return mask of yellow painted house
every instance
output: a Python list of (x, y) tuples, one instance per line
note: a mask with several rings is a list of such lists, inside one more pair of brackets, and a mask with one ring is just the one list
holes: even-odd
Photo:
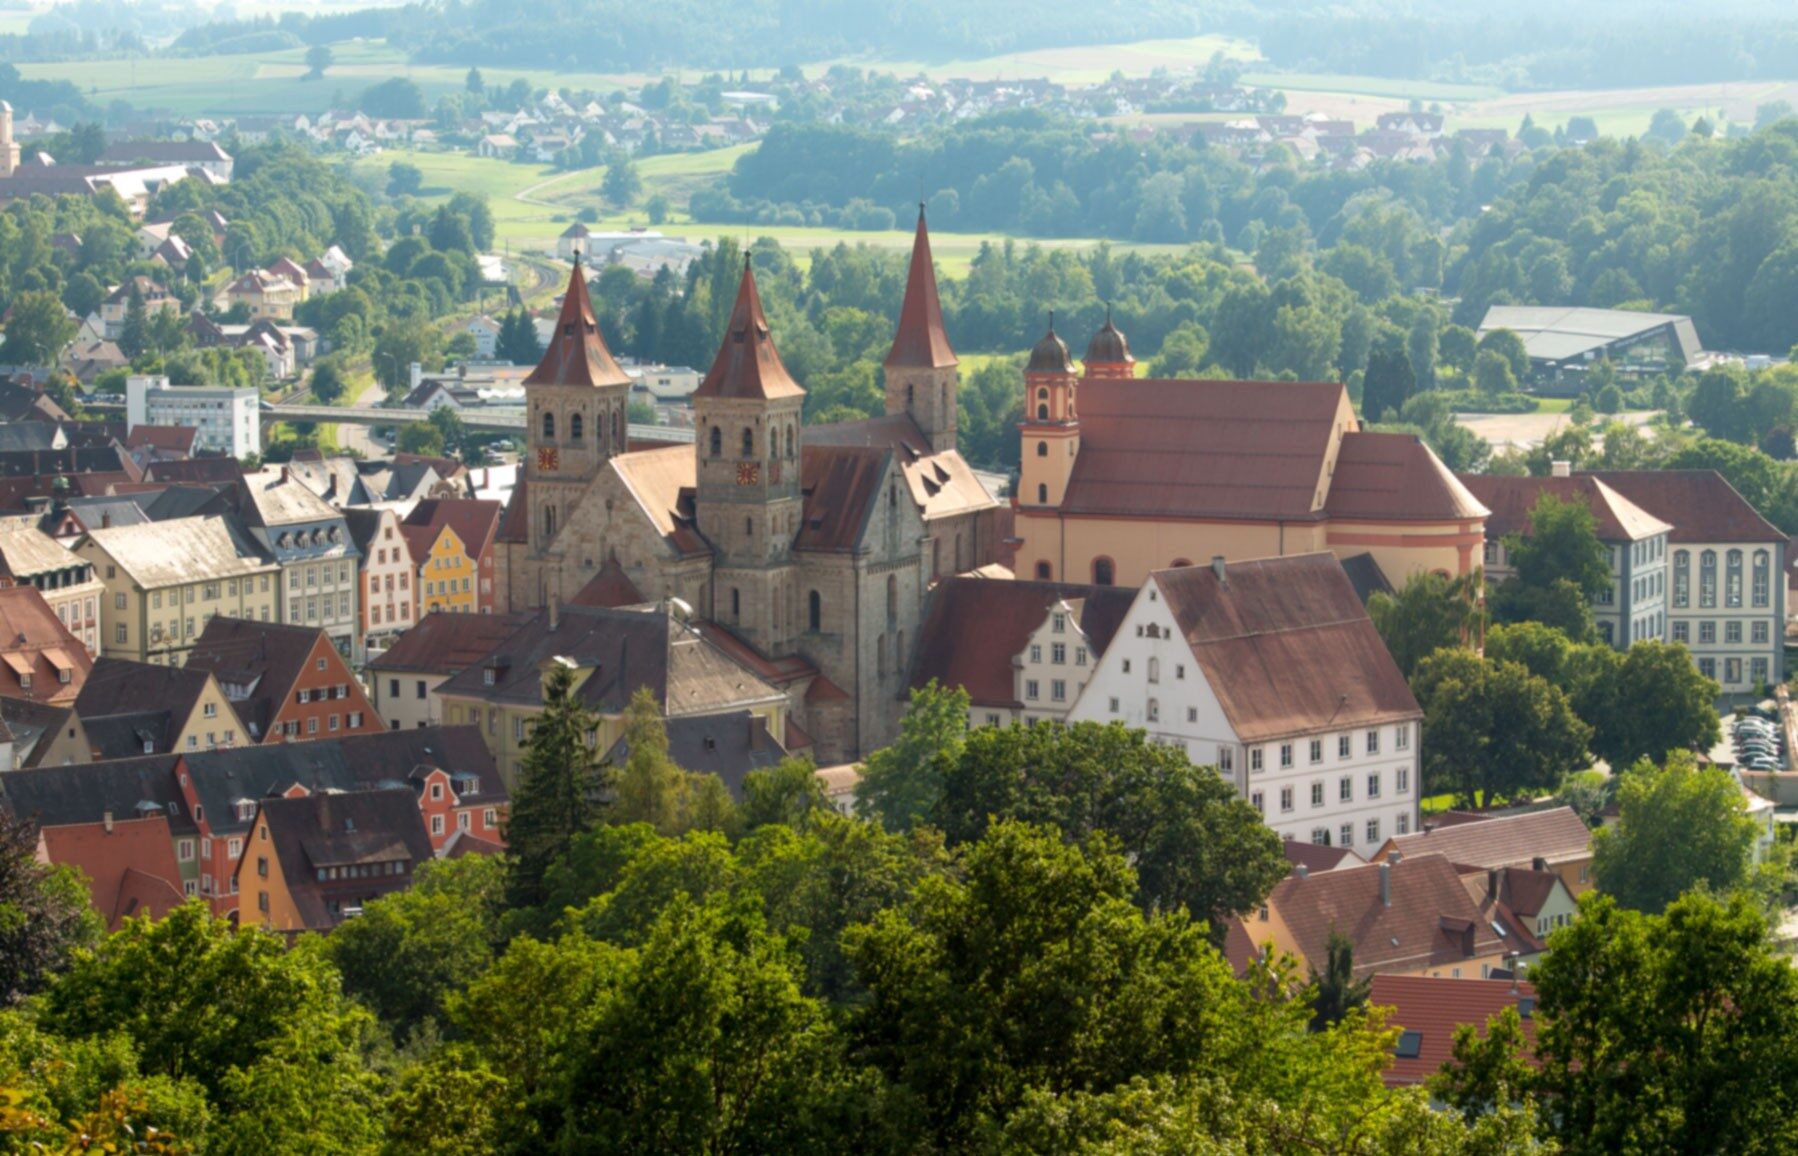
[(498, 502), (457, 499), (421, 501), (401, 525), (415, 570), (416, 610), (413, 621), (436, 611), (491, 613), (493, 606), (493, 544), (502, 507)]

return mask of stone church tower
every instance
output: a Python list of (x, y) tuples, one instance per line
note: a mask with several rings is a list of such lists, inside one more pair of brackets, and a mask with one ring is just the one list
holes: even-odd
[(799, 433), (805, 392), (784, 367), (772, 340), (747, 253), (745, 268), (724, 338), (711, 368), (691, 398), (695, 416), (697, 484), (695, 508), (699, 528), (715, 550), (711, 597), (712, 615), (766, 654), (788, 653), (798, 632), (799, 576), (792, 549), (803, 516)]
[(884, 364), (886, 412), (890, 415), (909, 414), (929, 442), (934, 453), (956, 449), (958, 362), (945, 332), (923, 208), (921, 203), (902, 308), (893, 344)]
[(524, 472), (529, 514), (527, 557), (535, 574), (535, 605), (546, 605), (557, 592), (559, 560), (552, 551), (557, 534), (611, 457), (624, 452), (630, 380), (614, 359), (600, 334), (580, 260), (577, 254), (553, 335), (539, 365), (525, 380), (529, 445)]

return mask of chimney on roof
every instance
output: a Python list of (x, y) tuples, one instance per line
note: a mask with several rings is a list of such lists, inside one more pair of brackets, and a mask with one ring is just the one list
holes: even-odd
[(109, 512), (102, 511), (101, 518), (101, 528), (110, 528), (112, 524), (112, 518)]
[(281, 483), (287, 483), (290, 479), (290, 469), (286, 464), (280, 467), (279, 479)]
[(109, 834), (113, 832), (114, 826), (114, 816), (112, 811), (108, 810), (103, 813), (103, 827), (105, 832)]
[(1226, 582), (1226, 560), (1224, 555), (1214, 555), (1211, 561), (1211, 567), (1215, 576), (1220, 583)]
[(553, 632), (559, 628), (559, 596), (552, 596), (549, 600), (547, 608), (548, 614), (549, 629)]
[(1294, 871), (1295, 876), (1301, 880), (1307, 879), (1309, 874), (1307, 864), (1300, 863), (1295, 866)]
[(1403, 856), (1401, 851), (1395, 849), (1388, 852), (1387, 858), (1387, 862), (1395, 865), (1402, 861)]
[(1533, 871), (1544, 872), (1549, 871), (1549, 866), (1545, 857), (1537, 856), (1532, 859), (1531, 866)]
[(1499, 893), (1500, 883), (1500, 871), (1496, 867), (1487, 870), (1487, 896), (1489, 900), (1496, 902)]
[(1380, 895), (1382, 907), (1391, 907), (1391, 876), (1392, 864), (1383, 862), (1379, 865), (1380, 877)]
[(1566, 478), (1571, 476), (1571, 462), (1568, 460), (1556, 460), (1551, 463), (1551, 476), (1558, 478)]

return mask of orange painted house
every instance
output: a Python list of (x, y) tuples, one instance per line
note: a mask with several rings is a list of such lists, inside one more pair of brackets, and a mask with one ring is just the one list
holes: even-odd
[(209, 620), (185, 665), (209, 670), (217, 677), (252, 742), (303, 741), (382, 732), (386, 727), (344, 659), (323, 630), (300, 626), (218, 617)]

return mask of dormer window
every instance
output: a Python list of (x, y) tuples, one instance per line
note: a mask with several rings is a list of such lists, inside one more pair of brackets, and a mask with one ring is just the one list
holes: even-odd
[(488, 667), (483, 670), (483, 683), (487, 686), (496, 686), (497, 672), (496, 668)]

